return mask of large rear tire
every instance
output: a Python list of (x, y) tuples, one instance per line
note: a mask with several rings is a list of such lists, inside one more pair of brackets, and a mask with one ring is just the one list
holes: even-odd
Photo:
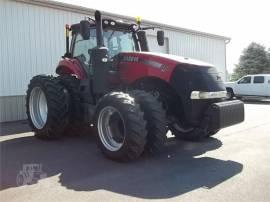
[(144, 119), (144, 114), (140, 108), (135, 102), (134, 99), (127, 94), (120, 92), (113, 92), (115, 93), (110, 93), (102, 97), (97, 106), (95, 119), (96, 119), (95, 125), (98, 131), (98, 135), (99, 145), (102, 151), (107, 157), (111, 159), (123, 161), (127, 161), (135, 159), (139, 157), (143, 153), (146, 142), (146, 137), (147, 133), (146, 126), (146, 122)]
[(83, 129), (85, 129), (87, 125), (83, 123), (83, 114), (81, 108), (80, 89), (80, 80), (75, 77), (76, 76), (68, 75), (62, 75), (58, 77), (57, 77), (65, 87), (67, 89), (70, 96), (70, 100), (69, 107), (68, 111), (69, 111), (68, 115), (69, 123), (64, 133), (66, 135), (72, 136), (76, 136), (82, 133)]
[(166, 136), (167, 130), (166, 117), (166, 113), (162, 106), (162, 103), (155, 97), (151, 94), (141, 90), (132, 90), (134, 91), (130, 91), (130, 94), (140, 106), (142, 110), (144, 113), (144, 118), (147, 122), (146, 129), (147, 127), (147, 140), (146, 149), (152, 153), (159, 153), (163, 151), (167, 137)]
[(52, 139), (59, 138), (62, 134), (66, 127), (68, 123), (67, 114), (68, 116), (68, 100), (69, 100), (67, 91), (61, 83), (56, 79), (52, 76), (39, 75), (32, 78), (28, 87), (26, 99), (26, 110), (29, 123), (34, 132), (36, 137), (41, 138)]

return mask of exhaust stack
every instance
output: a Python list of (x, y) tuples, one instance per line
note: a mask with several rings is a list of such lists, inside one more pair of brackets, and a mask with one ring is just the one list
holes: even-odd
[(97, 46), (99, 47), (103, 47), (104, 45), (103, 34), (102, 19), (101, 13), (100, 11), (96, 11), (95, 14), (96, 28), (97, 42)]

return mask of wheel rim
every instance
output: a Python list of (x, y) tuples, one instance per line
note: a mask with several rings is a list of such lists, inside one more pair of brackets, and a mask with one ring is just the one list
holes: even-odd
[(30, 95), (29, 106), (30, 115), (32, 122), (37, 129), (41, 129), (45, 126), (47, 119), (48, 110), (46, 97), (43, 91), (40, 87), (37, 87), (33, 88)]
[(119, 111), (115, 108), (111, 106), (107, 106), (100, 111), (98, 118), (98, 131), (100, 139), (102, 143), (108, 150), (113, 151), (118, 151), (123, 145), (125, 138), (125, 125), (122, 116)]

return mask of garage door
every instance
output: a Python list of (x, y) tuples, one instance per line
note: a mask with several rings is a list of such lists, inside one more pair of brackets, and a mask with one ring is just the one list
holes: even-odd
[(168, 47), (168, 38), (165, 38), (164, 45), (165, 46), (160, 46), (158, 45), (156, 36), (150, 35), (147, 36), (148, 40), (149, 50), (152, 52), (168, 53), (169, 53), (168, 50), (169, 50)]

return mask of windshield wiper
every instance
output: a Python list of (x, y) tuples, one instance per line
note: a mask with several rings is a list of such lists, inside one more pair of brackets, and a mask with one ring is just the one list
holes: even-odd
[(115, 31), (114, 29), (108, 39), (108, 43), (110, 41), (115, 32)]

